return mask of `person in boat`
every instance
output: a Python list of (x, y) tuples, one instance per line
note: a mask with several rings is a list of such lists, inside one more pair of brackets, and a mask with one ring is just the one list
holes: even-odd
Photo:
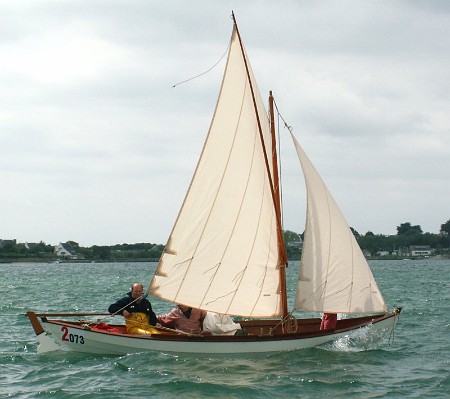
[(169, 313), (157, 316), (159, 323), (164, 327), (175, 329), (188, 333), (195, 334), (203, 334), (210, 335), (210, 332), (204, 331), (203, 326), (203, 321), (206, 316), (206, 311), (190, 307), (180, 304), (176, 305)]
[(203, 330), (208, 331), (213, 335), (243, 335), (244, 333), (240, 324), (234, 322), (231, 316), (223, 314), (208, 311), (203, 321)]
[(131, 290), (126, 296), (109, 306), (108, 312), (114, 315), (119, 314), (123, 315), (126, 323), (127, 333), (132, 334), (144, 334), (146, 335), (159, 332), (154, 327), (158, 322), (156, 315), (153, 311), (151, 304), (143, 295), (143, 285), (140, 283), (135, 283), (131, 286)]
[(336, 329), (337, 321), (337, 314), (335, 313), (324, 313), (322, 317), (320, 328), (320, 330), (334, 330)]

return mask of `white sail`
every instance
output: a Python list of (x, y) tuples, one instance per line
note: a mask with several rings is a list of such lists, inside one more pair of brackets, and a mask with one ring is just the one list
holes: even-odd
[[(199, 308), (225, 314), (260, 317), (280, 316), (280, 282), (279, 277), (275, 212), (251, 90), (238, 35), (234, 28), (221, 90), (207, 138), (197, 168), (180, 212), (149, 288), (153, 296)], [(248, 64), (262, 131), (269, 158), (272, 152), (268, 117), (249, 64)]]
[(387, 307), (374, 279), (369, 266), (344, 217), (323, 181), (293, 135), (292, 136), (303, 170), (307, 191), (307, 215), (300, 273), (295, 304), (297, 310), (333, 313), (370, 313), (385, 312)]

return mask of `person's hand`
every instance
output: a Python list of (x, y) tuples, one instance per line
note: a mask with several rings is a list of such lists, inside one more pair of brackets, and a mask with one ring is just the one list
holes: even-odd
[(126, 318), (131, 314), (126, 310), (123, 311), (123, 316)]
[(163, 326), (159, 323), (156, 323), (155, 327), (160, 328)]

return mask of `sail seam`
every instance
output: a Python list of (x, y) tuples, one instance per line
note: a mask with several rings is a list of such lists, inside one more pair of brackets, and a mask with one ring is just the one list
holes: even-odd
[[(201, 241), (213, 209), (220, 191), (220, 188), (224, 178), (226, 170), (226, 167), (221, 179), (220, 183), (208, 214), (208, 217), (199, 236), (197, 243), (194, 249), (193, 254), (191, 259), (194, 259), (195, 253), (196, 253)], [(174, 301), (176, 302), (178, 296), (185, 282), (186, 276), (189, 270), (191, 265), (188, 265), (178, 288), (174, 296)], [(202, 156), (205, 149), (209, 140), (209, 133), (207, 139), (203, 148), (202, 153), (191, 183), (193, 182), (198, 169), (201, 163)], [(222, 83), (221, 92), (222, 92), (226, 74), (226, 72), (229, 66), (229, 62), (231, 53), (231, 50), (228, 55), (225, 71), (224, 77)], [(210, 132), (214, 123), (215, 117), (217, 110), (218, 104), (216, 104), (216, 107), (212, 123), (211, 121)], [(234, 30), (230, 42), (230, 50), (234, 37)], [(231, 155), (231, 150), (226, 161), (228, 165)], [(232, 143), (231, 148), (233, 148), (233, 144), (236, 138), (235, 134)], [(189, 187), (189, 193), (191, 187)], [(241, 110), (242, 113), (242, 107)]]
[[(221, 190), (222, 185), (226, 174), (231, 156), (233, 152), (234, 144), (236, 140), (238, 130), (245, 101), (245, 96), (247, 89), (247, 81), (245, 81), (242, 97), (240, 111), (239, 115), (234, 132), (233, 141), (231, 147), (224, 170), (216, 195), (215, 199), (213, 203), (210, 212), (210, 216), (213, 211), (215, 204)], [(232, 230), (223, 251), (220, 262), (217, 264), (221, 265), (223, 260), (226, 253), (237, 224), (242, 207), (244, 196), (242, 198)], [(199, 307), (201, 307), (205, 300), (215, 279), (220, 268), (220, 265), (211, 277), (210, 282), (206, 290), (200, 303)], [(251, 172), (251, 169), (247, 178), (246, 191), (248, 187), (248, 183)], [(207, 304), (216, 301), (216, 300), (207, 302)], [(204, 229), (206, 229), (207, 223), (205, 223)], [(253, 152), (252, 159), (254, 156)], [(229, 304), (227, 311), (230, 306)], [(229, 295), (228, 293), (225, 297)]]
[[(237, 285), (236, 291), (231, 299), (229, 304), (227, 310), (228, 311), (232, 305), (234, 300), (235, 300), (236, 294), (239, 288), (249, 264), (250, 258), (253, 252), (256, 239), (260, 224), (264, 200), (264, 195), (262, 195), (260, 204), (259, 209), (259, 216), (258, 221), (253, 238), (253, 242), (246, 261), (245, 266), (240, 272), (241, 276)], [(252, 160), (248, 178), (249, 178), (253, 170), (254, 160), (254, 156), (256, 151), (257, 141), (257, 136), (258, 135), (254, 134), (254, 138), (255, 138), (254, 142)], [(257, 304), (257, 300), (253, 306), (252, 310), (249, 315), (250, 316), (252, 315), (255, 308)], [(264, 194), (266, 184), (266, 180), (264, 180), (263, 192)], [(262, 290), (262, 286), (258, 296), (259, 299)], [(237, 274), (235, 278), (237, 278)]]
[(332, 240), (331, 232), (332, 228), (332, 222), (330, 206), (329, 196), (325, 185), (323, 181), (324, 180), (321, 180), (322, 190), (324, 190), (326, 194), (326, 199), (328, 215), (328, 223), (329, 227), (328, 232), (328, 245), (327, 260), (327, 264), (325, 272), (325, 279), (323, 293), (323, 307), (325, 310), (325, 305), (327, 289), (328, 279), (331, 260), (330, 255), (331, 254)]

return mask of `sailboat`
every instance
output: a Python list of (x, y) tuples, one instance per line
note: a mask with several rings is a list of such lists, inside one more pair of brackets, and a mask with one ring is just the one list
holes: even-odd
[[(61, 348), (90, 353), (119, 354), (147, 351), (174, 353), (234, 354), (290, 351), (318, 346), (349, 335), (363, 327), (385, 334), (391, 333), (400, 315), (400, 307), (389, 312), (368, 264), (349, 226), (323, 181), (295, 137), (290, 133), (303, 171), (307, 193), (307, 211), (303, 250), (293, 311), (288, 310), (286, 279), (287, 256), (283, 237), (279, 171), (274, 118), (274, 100), (271, 92), (267, 113), (233, 14), (233, 28), (222, 85), (206, 141), (185, 198), (147, 291), (151, 297), (238, 318), (246, 335), (214, 335), (188, 334), (175, 331), (162, 334), (140, 335), (127, 334), (125, 326), (112, 324), (110, 329), (97, 329), (95, 321), (87, 322), (85, 317), (105, 317), (103, 313), (48, 314), (31, 311), (27, 313), (40, 343), (39, 352)], [(332, 329), (320, 329), (321, 318), (309, 316), (314, 313), (345, 314)], [(306, 312), (307, 318), (296, 317), (301, 312)]]

